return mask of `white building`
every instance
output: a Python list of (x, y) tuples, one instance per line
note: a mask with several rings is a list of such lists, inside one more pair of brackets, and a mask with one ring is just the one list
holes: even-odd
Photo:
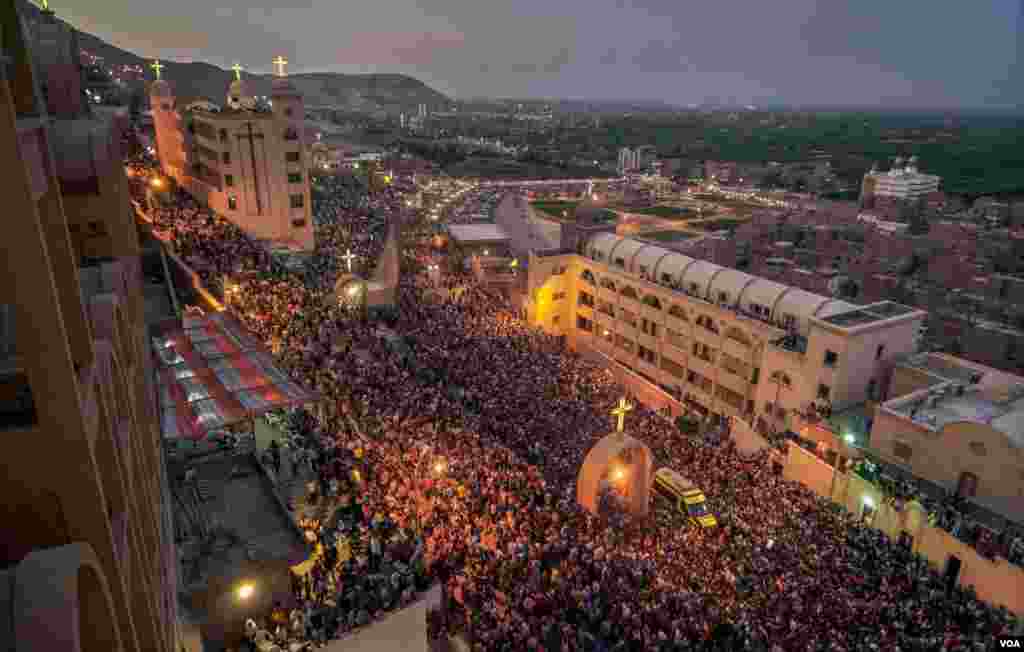
[(892, 168), (887, 172), (883, 173), (874, 168), (865, 175), (863, 188), (865, 196), (888, 197), (901, 200), (914, 200), (922, 198), (931, 193), (938, 191), (942, 179), (938, 176), (921, 173), (917, 170), (917, 157), (911, 157), (904, 166), (903, 158), (897, 158)]

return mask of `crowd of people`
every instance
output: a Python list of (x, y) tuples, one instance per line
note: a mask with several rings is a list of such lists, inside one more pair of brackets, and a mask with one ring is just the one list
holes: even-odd
[[(699, 482), (718, 518), (719, 527), (705, 531), (681, 521), (670, 505), (657, 504), (652, 519), (632, 519), (612, 507), (595, 516), (575, 503), (576, 476), (589, 449), (611, 430), (610, 411), (622, 394), (609, 373), (564, 349), (559, 341), (528, 326), (501, 295), (462, 275), (403, 274), (399, 290), (399, 317), (388, 333), (331, 300), (329, 285), (294, 276), (252, 279), (230, 306), (249, 329), (269, 344), (282, 366), (325, 398), (306, 431), (318, 450), (316, 500), (329, 508), (313, 530), (323, 550), (316, 574), (295, 589), (304, 601), (331, 607), (317, 631), (338, 635), (414, 598), (416, 590), (438, 580), (446, 587), (446, 617), (430, 627), (462, 635), (475, 650), (764, 650), (772, 652), (823, 650), (972, 650), (1017, 626), (1008, 611), (981, 603), (970, 588), (951, 587), (922, 560), (805, 488), (775, 475), (766, 457), (741, 457), (729, 441), (715, 443), (682, 436), (671, 422), (641, 406), (629, 414), (625, 429), (650, 447), (658, 466), (667, 466)], [(202, 214), (185, 211), (174, 215), (175, 243), (217, 270), (246, 260), (257, 268), (266, 261), (247, 251), (231, 229), (210, 230)], [(404, 211), (401, 190), (357, 204), (337, 207), (328, 223), (338, 227), (319, 252), (326, 259), (355, 247), (368, 212), (399, 220)], [(432, 255), (423, 244), (407, 248), (405, 262), (425, 261)]]

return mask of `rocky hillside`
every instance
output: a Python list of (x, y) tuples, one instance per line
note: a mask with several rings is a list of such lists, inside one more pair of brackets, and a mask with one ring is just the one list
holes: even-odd
[[(291, 75), (292, 82), (304, 95), (307, 106), (329, 106), (344, 110), (372, 112), (382, 110), (392, 113), (415, 111), (421, 102), (433, 107), (449, 102), (447, 97), (413, 77), (399, 74), (376, 74), (354, 75), (335, 73), (305, 73)], [(180, 103), (202, 98), (223, 105), (228, 86), (233, 78), (233, 72), (205, 63), (185, 63), (166, 62), (161, 75), (173, 84)], [(78, 31), (81, 49), (102, 58), (105, 68), (123, 64), (148, 66), (150, 62), (132, 53), (116, 47), (89, 33)], [(272, 75), (252, 75), (242, 72), (254, 95), (269, 95)], [(39, 19), (40, 11), (36, 5), (21, 0), (21, 11), (30, 25)]]

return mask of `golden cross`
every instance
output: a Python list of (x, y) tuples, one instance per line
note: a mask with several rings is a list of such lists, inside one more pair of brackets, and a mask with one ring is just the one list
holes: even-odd
[(242, 68), (239, 63), (236, 63), (230, 68), (235, 72), (236, 80), (241, 81), (241, 74)]
[(624, 426), (624, 419), (627, 413), (633, 409), (633, 405), (629, 404), (623, 396), (616, 408), (611, 413), (612, 415), (617, 417), (617, 432), (623, 432)]
[(348, 272), (351, 273), (352, 261), (356, 256), (352, 253), (350, 249), (348, 249), (346, 255), (340, 257), (347, 262)]
[(161, 79), (161, 72), (165, 65), (161, 64), (159, 60), (155, 60), (150, 66), (155, 72), (157, 81)]
[(278, 76), (285, 76), (284, 66), (289, 62), (280, 55), (273, 61), (274, 66), (277, 67), (277, 72)]

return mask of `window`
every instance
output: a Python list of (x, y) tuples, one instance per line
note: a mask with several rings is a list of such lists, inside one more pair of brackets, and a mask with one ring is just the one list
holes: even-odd
[(661, 305), (660, 301), (656, 296), (652, 295), (644, 295), (642, 302), (646, 305), (659, 310), (661, 309)]
[(293, 109), (290, 107), (285, 107), (283, 112), (286, 117), (291, 117), (293, 114)]
[(658, 330), (658, 326), (653, 322), (644, 318), (641, 321), (641, 329), (644, 333), (653, 337), (657, 337)]
[(978, 478), (975, 474), (968, 472), (963, 472), (960, 476), (957, 491), (957, 495), (963, 497), (971, 497), (977, 495)]
[(638, 346), (638, 355), (641, 359), (650, 364), (655, 365), (656, 363), (656, 355), (653, 351), (642, 346)]
[(596, 283), (593, 274), (588, 270), (584, 270), (580, 276), (581, 279), (591, 285), (596, 285)]
[(635, 315), (631, 312), (627, 310), (619, 308), (619, 319), (626, 323), (635, 328), (637, 323)]
[(305, 219), (296, 219), (291, 221), (292, 226), (295, 228), (300, 228), (305, 227), (307, 223)]
[(823, 362), (826, 367), (835, 367), (838, 361), (838, 354), (830, 350), (826, 350), (824, 354), (824, 358)]
[(897, 457), (905, 461), (909, 461), (912, 456), (912, 448), (904, 442), (898, 440), (893, 442), (893, 454)]
[(293, 152), (287, 152), (285, 156), (286, 162), (291, 163), (296, 163), (300, 162), (301, 158), (300, 152), (295, 151)]
[(665, 340), (671, 345), (681, 349), (685, 350), (686, 346), (686, 339), (682, 334), (670, 329), (665, 329)]
[(90, 235), (94, 236), (98, 236), (105, 235), (107, 231), (104, 223), (100, 221), (90, 221), (86, 224)]
[(672, 304), (668, 311), (669, 315), (675, 318), (683, 321), (687, 321), (686, 313), (684, 309), (678, 305)]
[(729, 294), (726, 292), (719, 292), (718, 300), (720, 304), (727, 304), (729, 301)]
[(611, 279), (606, 277), (601, 279), (601, 287), (612, 290), (616, 290), (615, 282)]
[(884, 345), (879, 345), (876, 350), (876, 355), (875, 359), (880, 360), (884, 354), (885, 352), (885, 345), (883, 344)]
[(693, 345), (693, 355), (709, 363), (715, 363), (715, 350), (703, 343), (699, 342), (695, 342)]
[(969, 444), (969, 450), (974, 454), (980, 456), (984, 456), (987, 454), (987, 450), (985, 444), (979, 441), (974, 441)]
[(752, 373), (751, 380), (751, 384), (755, 385), (758, 384), (759, 380), (760, 371), (760, 367), (754, 367)]
[(294, 141), (298, 140), (298, 135), (297, 131), (293, 128), (290, 127), (285, 130), (284, 135), (284, 140), (289, 141)]
[(228, 210), (237, 210), (237, 198), (233, 195), (228, 195)]
[(624, 286), (621, 291), (622, 296), (633, 299), (637, 299), (637, 294), (634, 288), (628, 286)]
[(223, 164), (231, 164), (231, 156), (230, 152), (223, 152), (222, 155), (222, 160)]
[(228, 133), (226, 129), (222, 128), (219, 131), (219, 138), (221, 142), (227, 141), (228, 137)]
[(290, 196), (290, 207), (294, 209), (297, 208), (304, 208), (304, 196), (301, 194), (294, 194)]
[(826, 400), (830, 398), (830, 386), (823, 384), (819, 384), (817, 391), (817, 397), (820, 399)]
[(715, 334), (718, 334), (718, 328), (714, 321), (709, 317), (704, 315), (700, 315), (697, 319), (697, 323), (698, 325)]
[(228, 174), (224, 176), (224, 182), (226, 187), (233, 187), (234, 185), (234, 180), (233, 175)]
[(584, 331), (589, 332), (593, 332), (593, 322), (586, 318), (578, 315), (577, 320), (577, 328)]
[(594, 305), (594, 300), (593, 296), (588, 293), (584, 292), (580, 292), (578, 295), (578, 305), (593, 307)]
[(867, 386), (867, 399), (874, 401), (877, 397), (876, 398), (877, 387), (877, 382), (875, 379), (871, 379)]
[(552, 295), (552, 301), (557, 301), (561, 300), (565, 298), (566, 294), (564, 291), (560, 291), (562, 292), (557, 292)]
[(619, 267), (624, 269), (625, 265), (624, 264), (624, 259), (620, 257), (618, 257), (614, 259), (614, 264)]
[(554, 317), (553, 315), (551, 322), (552, 326), (558, 326), (560, 323), (560, 317), (559, 315), (555, 315)]
[(660, 368), (678, 378), (683, 378), (685, 374), (685, 368), (673, 360), (663, 355), (661, 358)]
[(295, 184), (302, 182), (302, 173), (288, 173), (288, 183)]

